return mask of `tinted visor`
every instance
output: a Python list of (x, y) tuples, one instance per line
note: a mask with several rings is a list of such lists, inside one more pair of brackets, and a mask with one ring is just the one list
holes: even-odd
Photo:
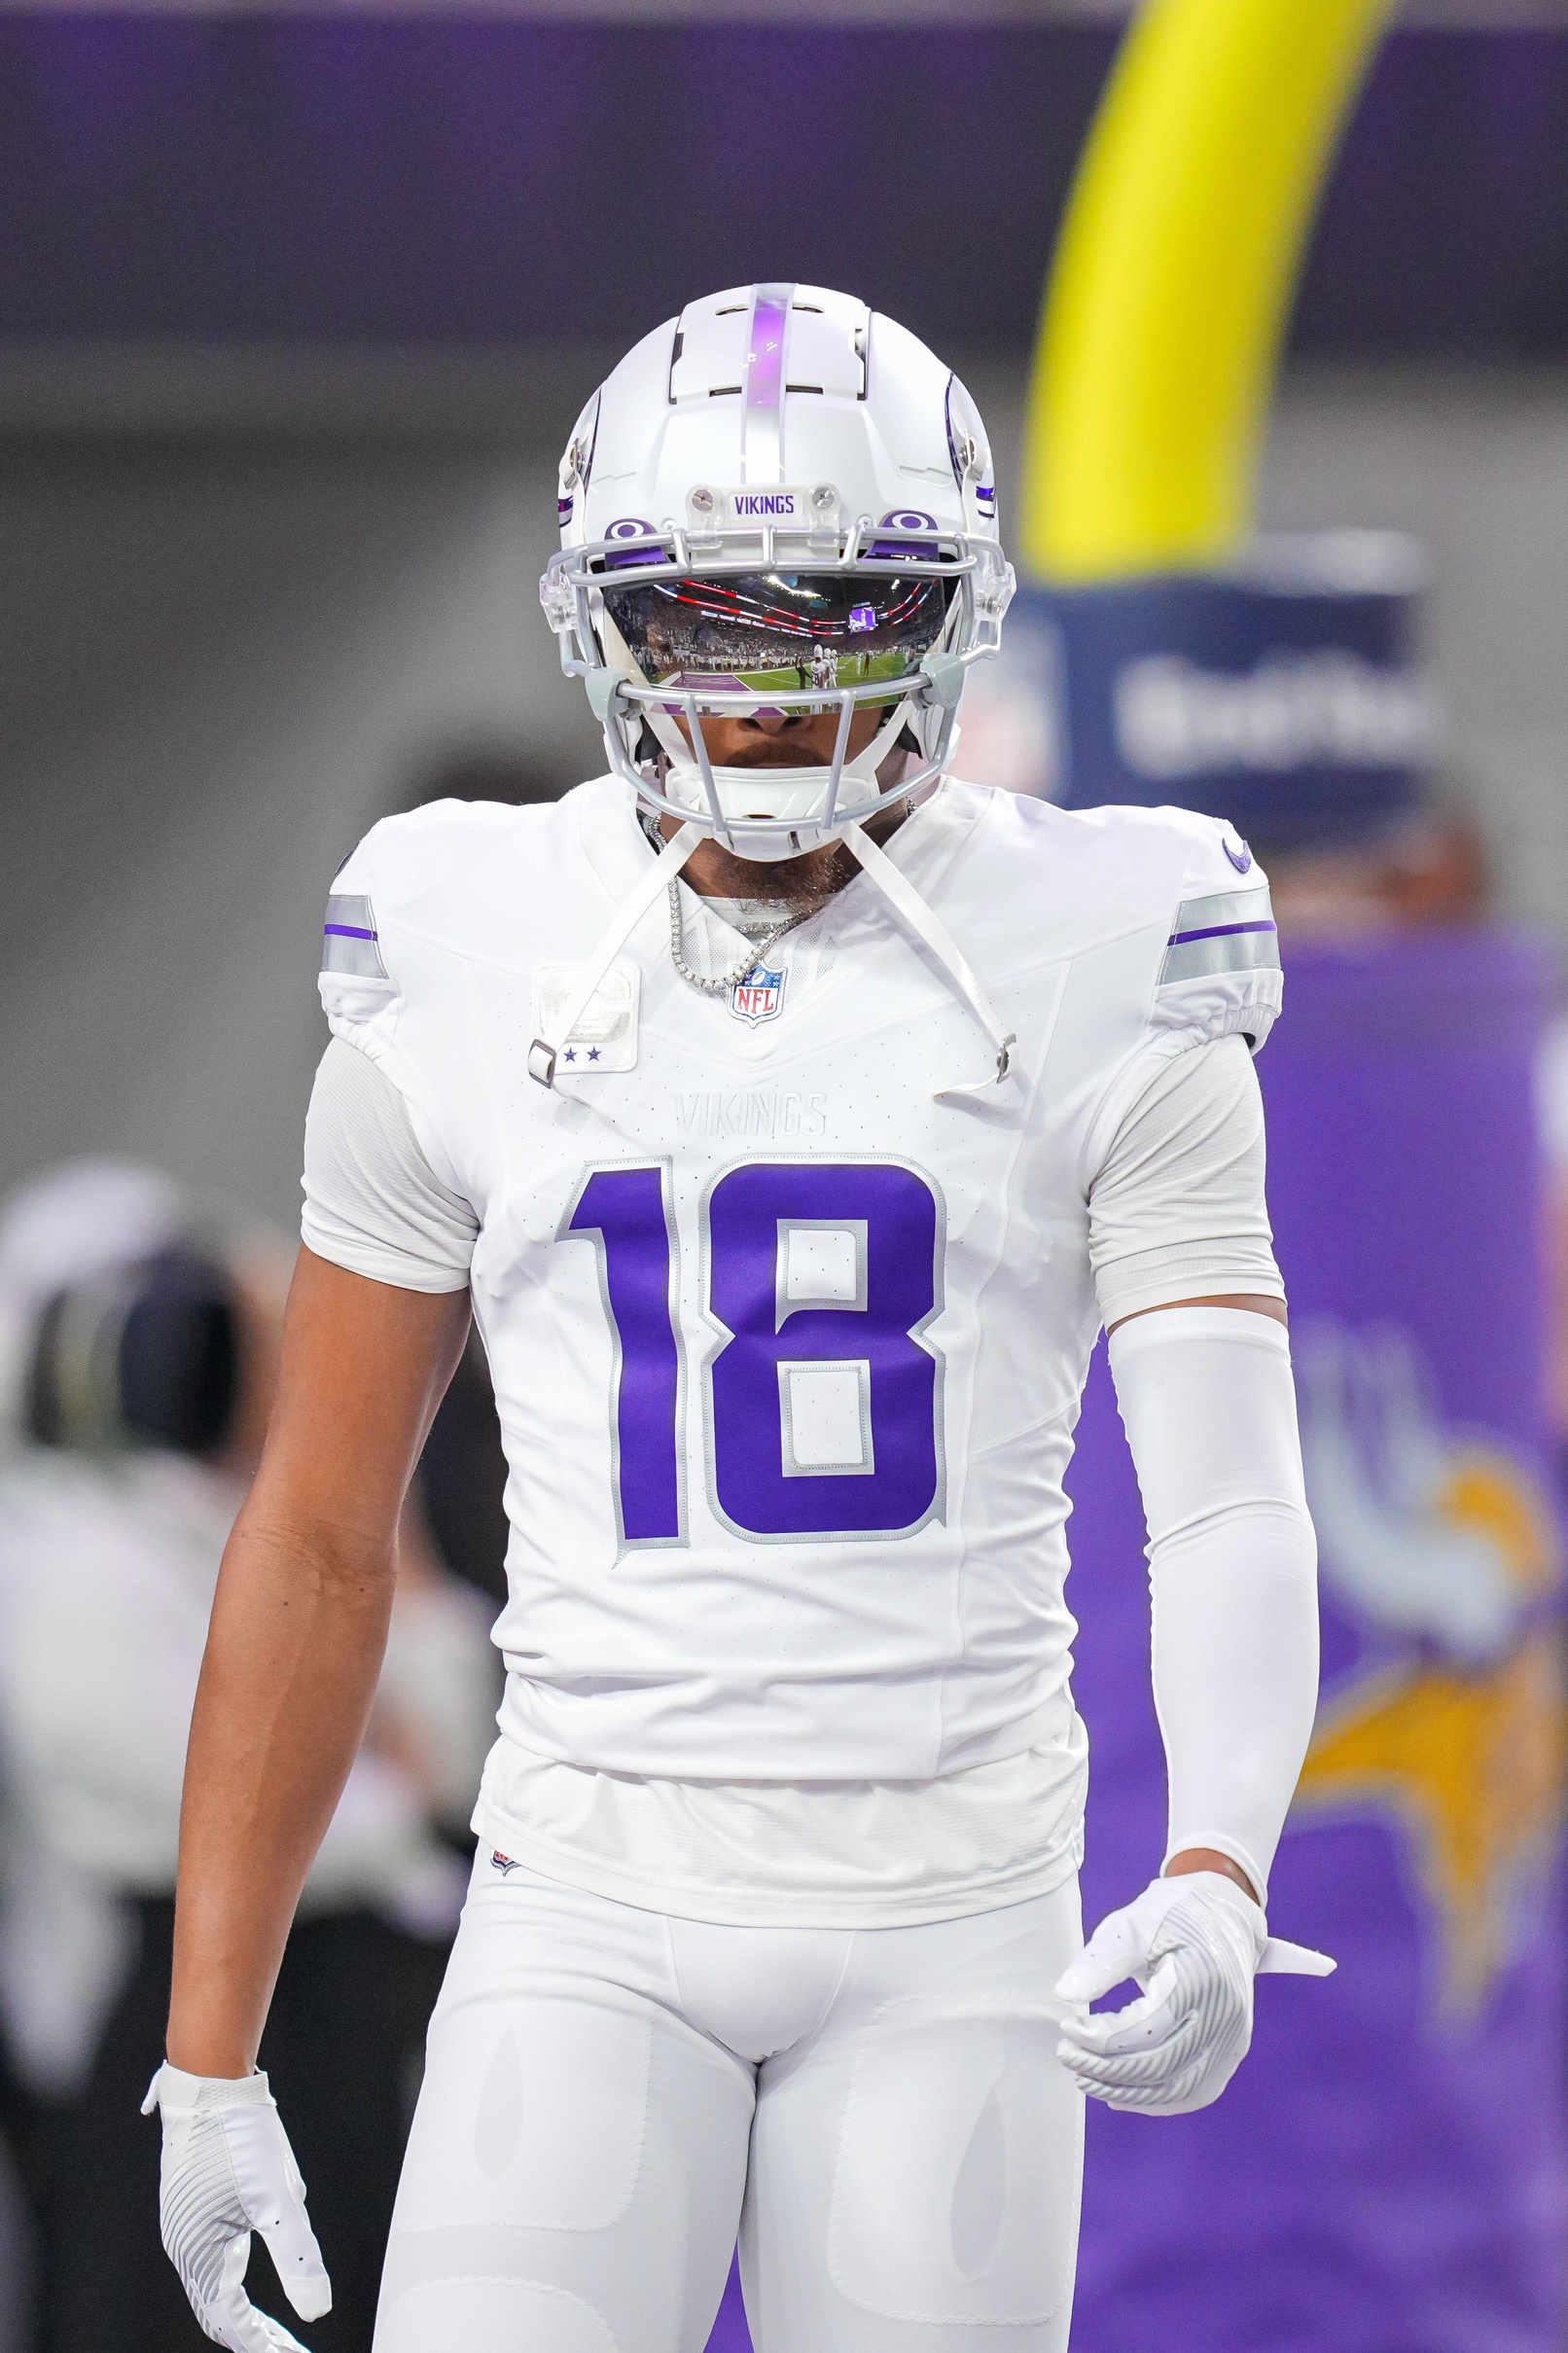
[(604, 589), (604, 606), (649, 683), (790, 690), (841, 688), (909, 677), (942, 637), (955, 583), (938, 579), (871, 578), (863, 574), (771, 573), (712, 578), (689, 577)]

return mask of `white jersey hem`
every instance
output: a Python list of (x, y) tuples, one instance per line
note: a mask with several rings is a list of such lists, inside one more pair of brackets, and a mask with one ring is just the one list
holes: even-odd
[(1010, 1907), (1054, 1892), (1075, 1875), (1083, 1864), (1083, 1813), (1055, 1829), (1043, 1853), (1025, 1866), (950, 1887), (939, 1895), (931, 1890), (837, 1897), (727, 1892), (714, 1887), (650, 1879), (537, 1838), (492, 1803), (479, 1802), (471, 1826), (482, 1846), (555, 1882), (654, 1913), (719, 1926), (852, 1930), (928, 1925)]

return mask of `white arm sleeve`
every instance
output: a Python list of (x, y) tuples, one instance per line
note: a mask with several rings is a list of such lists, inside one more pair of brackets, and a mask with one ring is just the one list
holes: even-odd
[(1271, 1862), (1312, 1731), (1318, 1684), (1316, 1545), (1305, 1500), (1288, 1340), (1284, 1328), (1256, 1310), (1179, 1306), (1138, 1317), (1111, 1335), (1109, 1359), (1146, 1509), (1153, 1601), (1154, 1694), (1167, 1757), (1169, 1814), (1167, 1856), (1194, 1847), (1214, 1848), (1241, 1866), (1264, 1900)]
[(407, 1105), (397, 1087), (356, 1047), (335, 1037), (318, 1068), (305, 1125), (302, 1238), (313, 1253), (351, 1271), (402, 1288), (438, 1294), (466, 1288), (479, 1227), (472, 1205), (439, 1182), (417, 1141)]
[(1104, 1325), (1147, 1309), (1204, 1295), (1285, 1295), (1273, 1255), (1265, 1196), (1265, 1156), (1263, 1106), (1253, 1063), (1243, 1037), (1229, 1034), (1162, 1061), (1122, 1120), (1089, 1193), (1089, 1250)]

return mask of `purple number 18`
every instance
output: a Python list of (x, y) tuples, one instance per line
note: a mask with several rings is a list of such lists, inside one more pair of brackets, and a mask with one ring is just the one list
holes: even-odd
[(616, 1348), (614, 1422), (616, 1489), (622, 1535), (625, 1544), (677, 1543), (682, 1539), (680, 1420), (681, 1361), (671, 1302), (671, 1235), (665, 1203), (662, 1167), (601, 1169), (590, 1174), (579, 1194), (564, 1232), (593, 1235), (599, 1244), (602, 1291)]
[[(940, 1306), (941, 1208), (933, 1185), (906, 1162), (762, 1162), (730, 1168), (711, 1189), (703, 1209), (708, 1311), (727, 1335), (707, 1368), (705, 1408), (710, 1498), (719, 1515), (740, 1533), (764, 1538), (887, 1537), (913, 1531), (937, 1509), (941, 1485), (940, 1358), (919, 1337)], [(561, 1234), (592, 1234), (600, 1246), (603, 1296), (617, 1348), (614, 1411), (618, 1513), (624, 1542), (634, 1544), (682, 1542), (681, 1347), (671, 1292), (672, 1234), (662, 1167), (603, 1168), (588, 1175)]]

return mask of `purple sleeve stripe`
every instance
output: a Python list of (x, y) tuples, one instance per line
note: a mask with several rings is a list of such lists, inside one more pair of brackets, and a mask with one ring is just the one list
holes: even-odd
[(1272, 920), (1260, 919), (1244, 922), (1185, 931), (1171, 935), (1167, 944), (1171, 945), (1220, 937), (1250, 933), (1273, 933), (1278, 928)]
[(342, 924), (329, 922), (324, 925), (324, 934), (328, 936), (338, 936), (374, 942), (379, 937), (375, 931)]

